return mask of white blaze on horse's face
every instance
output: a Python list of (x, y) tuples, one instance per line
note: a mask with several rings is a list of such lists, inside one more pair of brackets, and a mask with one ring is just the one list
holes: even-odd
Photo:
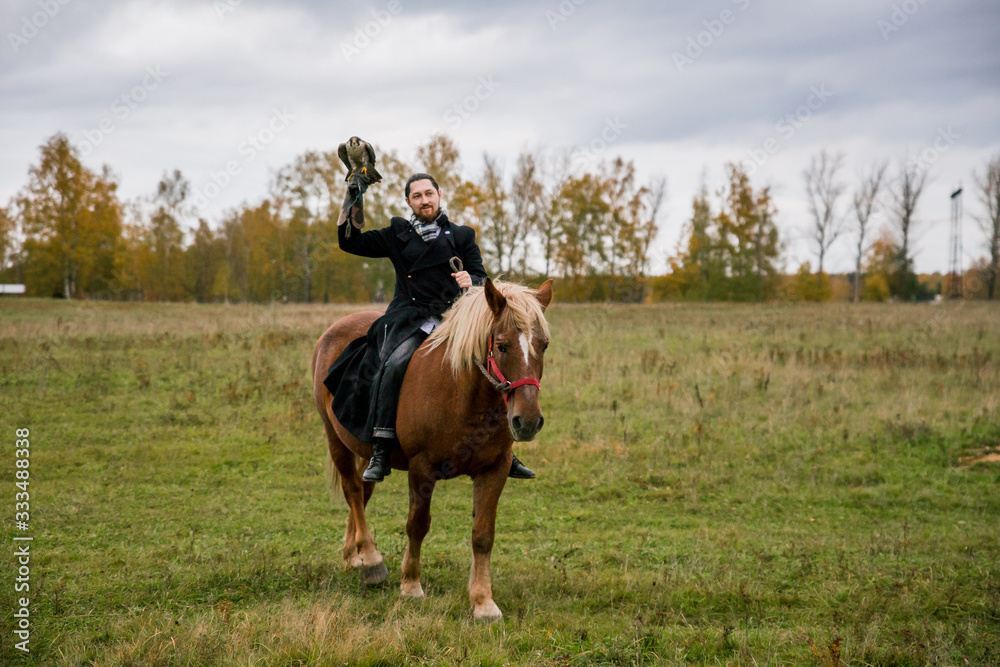
[[(536, 336), (535, 331), (517, 331), (517, 338), (498, 337), (498, 348), (501, 352), (502, 371), (510, 382), (526, 378), (541, 379), (543, 358), (545, 343)], [(516, 388), (510, 393), (507, 407), (508, 423), (512, 437), (518, 441), (531, 441), (545, 422), (538, 402), (539, 388), (532, 385), (524, 385)]]

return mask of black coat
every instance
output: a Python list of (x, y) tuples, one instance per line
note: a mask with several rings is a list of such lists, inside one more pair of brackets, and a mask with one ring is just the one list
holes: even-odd
[(339, 247), (348, 253), (371, 258), (389, 257), (397, 274), (394, 295), (384, 314), (373, 323), (366, 335), (350, 342), (331, 367), (324, 383), (333, 395), (333, 411), (337, 418), (355, 437), (364, 442), (370, 442), (374, 416), (373, 385), (385, 360), (398, 345), (419, 330), (429, 317), (440, 317), (462, 293), (449, 264), (450, 257), (460, 257), (475, 286), (484, 283), (487, 277), (473, 228), (452, 224), (443, 214), (438, 221), (442, 231), (428, 244), (413, 229), (409, 219), (393, 217), (388, 227), (364, 232), (354, 229), (350, 237), (344, 236), (349, 221), (338, 226)]

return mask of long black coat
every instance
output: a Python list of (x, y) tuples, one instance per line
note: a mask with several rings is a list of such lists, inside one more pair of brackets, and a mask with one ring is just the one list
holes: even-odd
[(384, 314), (373, 323), (366, 335), (350, 342), (331, 367), (324, 383), (333, 395), (333, 412), (346, 429), (363, 442), (371, 441), (374, 416), (373, 385), (385, 360), (400, 343), (419, 330), (429, 317), (440, 317), (461, 293), (449, 263), (450, 257), (460, 257), (475, 286), (484, 283), (487, 277), (473, 228), (452, 224), (443, 214), (438, 221), (442, 231), (428, 244), (413, 229), (409, 220), (395, 216), (387, 227), (361, 233), (355, 228), (349, 238), (344, 235), (349, 221), (338, 226), (339, 247), (348, 253), (371, 258), (389, 257), (396, 273), (394, 295)]

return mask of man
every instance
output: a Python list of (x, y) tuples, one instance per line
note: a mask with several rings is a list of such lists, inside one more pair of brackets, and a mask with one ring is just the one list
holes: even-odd
[[(338, 222), (339, 247), (348, 253), (371, 258), (388, 257), (392, 262), (396, 273), (395, 292), (385, 314), (373, 323), (366, 336), (351, 342), (333, 364), (324, 382), (333, 395), (333, 410), (339, 421), (360, 440), (373, 443), (373, 456), (363, 476), (364, 481), (379, 482), (390, 473), (389, 452), (398, 443), (395, 432), (396, 405), (405, 370), (411, 356), (441, 320), (443, 314), (466, 287), (483, 284), (487, 276), (472, 228), (452, 224), (440, 207), (441, 192), (435, 179), (425, 172), (410, 176), (405, 186), (405, 198), (413, 213), (409, 220), (395, 216), (387, 227), (360, 233), (364, 225), (362, 196), (365, 186), (349, 188)], [(509, 476), (516, 478), (533, 478), (535, 474), (514, 457)], [(462, 260), (463, 270), (453, 273), (448, 260), (456, 256)]]

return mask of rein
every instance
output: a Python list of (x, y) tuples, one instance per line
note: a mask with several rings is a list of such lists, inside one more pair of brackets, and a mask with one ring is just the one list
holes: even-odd
[[(478, 368), (490, 382), (503, 396), (506, 405), (508, 403), (511, 392), (519, 386), (528, 385), (532, 385), (540, 388), (540, 381), (534, 378), (526, 378), (512, 382), (506, 379), (495, 360), (493, 354), (493, 335), (491, 334), (489, 342), (489, 347), (487, 359), (488, 368), (477, 360), (475, 362)], [(491, 375), (491, 371), (495, 376)]]

